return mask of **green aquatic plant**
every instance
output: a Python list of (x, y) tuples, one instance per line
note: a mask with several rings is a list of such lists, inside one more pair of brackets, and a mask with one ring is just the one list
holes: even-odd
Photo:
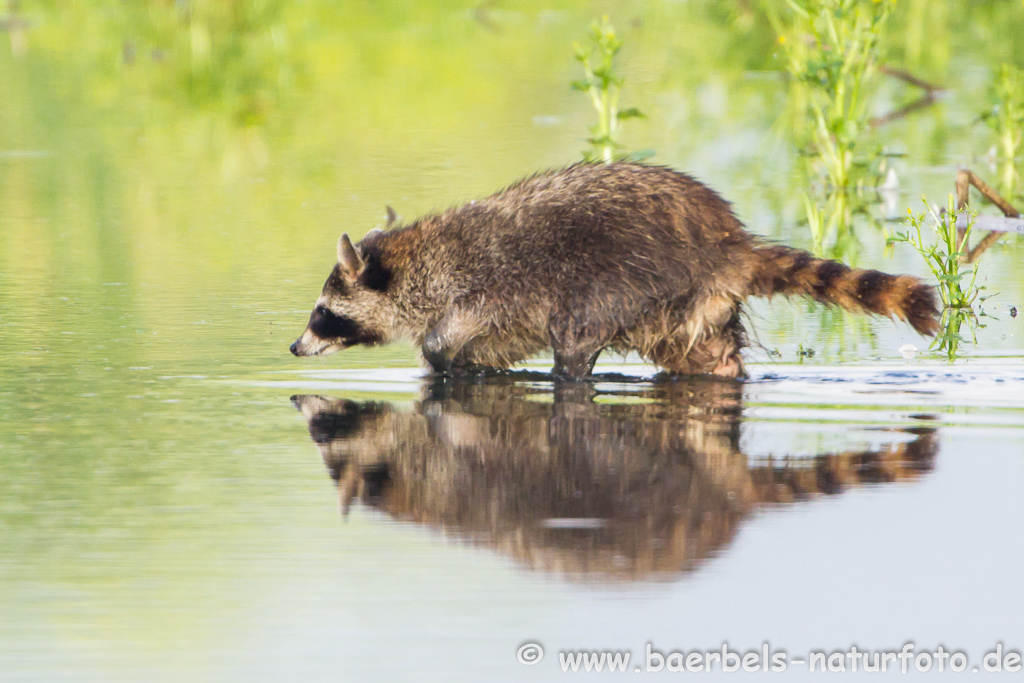
[[(804, 201), (806, 216), (812, 239), (812, 252), (819, 257), (826, 256), (833, 259), (855, 264), (860, 251), (861, 246), (853, 229), (853, 219), (854, 215), (863, 216), (874, 222), (866, 203), (858, 201), (846, 192), (829, 192), (822, 205), (817, 204), (809, 193), (804, 192)], [(835, 233), (835, 240), (826, 246), (828, 238)]]
[(798, 346), (797, 353), (798, 363), (802, 364), (805, 359), (809, 359), (813, 358), (816, 354), (815, 350), (809, 346), (806, 349), (801, 342)]
[(793, 23), (787, 28), (776, 20), (780, 43), (785, 51), (787, 69), (794, 78), (808, 88), (806, 103), (815, 157), (820, 161), (833, 188), (845, 190), (853, 186), (877, 155), (855, 156), (869, 126), (867, 96), (878, 66), (878, 46), (883, 26), (891, 13), (892, 0), (785, 0), (793, 15)]
[[(916, 214), (908, 208), (908, 224), (911, 230), (888, 237), (887, 244), (891, 245), (900, 242), (908, 243), (922, 256), (939, 283), (938, 287), (944, 308), (971, 308), (978, 297), (980, 290), (976, 285), (978, 263), (967, 265), (968, 245), (974, 222), (974, 216), (966, 209), (957, 209), (955, 195), (949, 194), (947, 210), (938, 212), (923, 198), (927, 210)], [(926, 239), (922, 230), (930, 217), (934, 239)], [(967, 217), (967, 226), (961, 233), (957, 227), (957, 217), (962, 214)]]
[(814, 254), (818, 256), (822, 255), (824, 251), (824, 241), (834, 225), (835, 213), (828, 218), (825, 213), (811, 198), (807, 193), (803, 195), (806, 215), (813, 242), (812, 249)]
[(980, 117), (997, 135), (1000, 155), (1007, 160), (1014, 160), (1024, 149), (1024, 70), (1007, 63), (1003, 63), (996, 78), (990, 88), (990, 108)]
[(826, 180), (824, 208), (805, 195), (805, 208), (816, 254), (823, 255), (827, 238), (833, 233), (837, 234), (836, 250), (856, 242), (852, 230), (852, 214), (867, 213), (867, 203), (863, 196), (863, 186), (878, 181), (882, 174), (878, 161), (882, 150), (864, 146), (870, 126), (868, 99), (878, 67), (878, 55), (881, 32), (891, 12), (892, 0), (784, 0), (793, 17), (787, 26), (776, 13), (770, 12), (786, 61), (786, 67), (795, 82), (794, 100), (801, 111), (795, 124), (807, 147), (807, 156)]
[(945, 355), (950, 362), (956, 360), (960, 355), (960, 345), (968, 340), (961, 333), (965, 324), (970, 331), (972, 343), (977, 344), (976, 329), (984, 326), (979, 323), (977, 315), (973, 309), (945, 309), (942, 314), (940, 322), (940, 330), (931, 346), (932, 349)]
[[(908, 231), (887, 237), (887, 247), (901, 242), (909, 244), (920, 254), (938, 282), (938, 289), (943, 305), (940, 323), (941, 328), (930, 348), (945, 354), (950, 361), (958, 356), (961, 343), (965, 341), (961, 334), (964, 324), (968, 325), (975, 341), (974, 332), (979, 325), (975, 304), (978, 300), (982, 288), (977, 286), (978, 262), (967, 265), (968, 246), (975, 216), (966, 209), (957, 209), (954, 195), (949, 194), (947, 210), (938, 212), (923, 198), (927, 210), (916, 214), (908, 208)], [(957, 218), (961, 214), (967, 217), (966, 229), (958, 230)], [(922, 230), (927, 222), (931, 224), (933, 236), (929, 239)]]
[(990, 107), (980, 117), (992, 130), (997, 138), (997, 143), (994, 147), (1001, 162), (1001, 170), (999, 174), (999, 190), (1004, 196), (1017, 197), (1021, 184), (1016, 164), (1018, 158), (1024, 150), (1024, 70), (1003, 62), (989, 90)]
[(643, 118), (644, 114), (637, 108), (619, 109), (619, 96), (623, 78), (614, 71), (614, 60), (623, 43), (617, 36), (606, 15), (599, 23), (595, 21), (591, 27), (590, 45), (586, 48), (577, 42), (574, 46), (576, 58), (583, 66), (584, 78), (571, 84), (574, 89), (588, 94), (598, 114), (598, 123), (591, 128), (592, 136), (588, 140), (592, 148), (583, 152), (584, 158), (589, 161), (602, 161), (606, 163), (628, 156), (618, 151), (622, 148), (618, 141), (618, 134), (621, 122), (631, 118)]

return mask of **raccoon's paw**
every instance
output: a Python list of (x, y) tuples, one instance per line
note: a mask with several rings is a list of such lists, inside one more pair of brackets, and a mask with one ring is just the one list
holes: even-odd
[(424, 358), (436, 373), (448, 375), (462, 372), (471, 366), (464, 352), (467, 343), (480, 334), (485, 327), (478, 316), (459, 307), (452, 307), (424, 338), (421, 345), (421, 351)]
[(438, 352), (429, 352), (423, 349), (423, 355), (424, 359), (430, 367), (434, 374), (445, 375), (450, 375), (453, 369), (451, 359), (447, 358), (445, 354)]
[(710, 373), (720, 377), (735, 379), (741, 379), (747, 377), (741, 358), (737, 353), (720, 360), (716, 366)]
[(454, 367), (453, 360), (450, 354), (450, 350), (444, 340), (442, 335), (435, 331), (427, 335), (421, 347), (421, 352), (425, 360), (429, 365), (435, 374), (444, 375), (449, 375), (453, 374)]

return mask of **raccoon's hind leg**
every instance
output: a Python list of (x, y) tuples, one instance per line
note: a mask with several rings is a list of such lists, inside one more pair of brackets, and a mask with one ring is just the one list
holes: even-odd
[(701, 329), (699, 338), (691, 344), (690, 338), (684, 331), (666, 338), (659, 339), (641, 351), (647, 358), (672, 374), (686, 375), (711, 374), (727, 378), (746, 377), (740, 352), (745, 345), (745, 336), (737, 306), (724, 326)]

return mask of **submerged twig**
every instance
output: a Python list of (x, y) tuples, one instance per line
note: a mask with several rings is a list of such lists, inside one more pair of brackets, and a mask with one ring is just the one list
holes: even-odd
[(883, 115), (871, 118), (868, 125), (873, 128), (877, 128), (896, 120), (900, 120), (917, 111), (931, 106), (938, 100), (934, 92), (928, 91), (919, 98), (893, 111)]
[(0, 31), (5, 30), (13, 31), (29, 29), (32, 25), (28, 20), (18, 17), (8, 15), (10, 16), (0, 17)]
[(502, 32), (502, 27), (493, 20), (490, 13), (496, 4), (496, 0), (485, 0), (474, 7), (471, 11), (472, 18), (480, 25), (487, 30), (498, 35)]
[(871, 118), (868, 123), (872, 128), (876, 128), (896, 120), (901, 119), (918, 110), (929, 107), (936, 102), (939, 94), (945, 91), (945, 88), (923, 80), (902, 69), (885, 65), (880, 65), (878, 71), (882, 73), (907, 83), (924, 91), (923, 95), (917, 99), (887, 114)]
[[(956, 183), (956, 198), (958, 210), (964, 209), (968, 204), (969, 196), (969, 189), (972, 185), (985, 197), (1001, 210), (1006, 218), (1019, 218), (1021, 215), (1019, 211), (969, 169), (962, 169), (958, 171)], [(961, 258), (962, 262), (973, 263), (993, 244), (998, 241), (1004, 232), (991, 230), (973, 249), (967, 248)], [(964, 240), (966, 236), (966, 228), (957, 224), (959, 240)]]
[(931, 93), (943, 92), (945, 88), (928, 82), (915, 76), (906, 70), (886, 65), (879, 65), (880, 72), (903, 81), (909, 84)]

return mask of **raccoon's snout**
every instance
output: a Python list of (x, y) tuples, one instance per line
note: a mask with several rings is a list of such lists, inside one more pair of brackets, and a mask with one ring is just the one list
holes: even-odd
[(326, 341), (318, 337), (307, 329), (300, 338), (293, 343), (289, 348), (292, 354), (299, 357), (328, 355), (348, 346), (342, 341)]
[(288, 348), (294, 356), (301, 357), (318, 355), (323, 349), (317, 347), (323, 345), (316, 343), (320, 340), (313, 339), (309, 339), (310, 335), (308, 329)]
[(292, 354), (298, 357), (325, 355), (350, 345), (346, 337), (355, 333), (357, 327), (349, 319), (338, 316), (323, 305), (317, 305), (312, 312), (308, 326), (301, 336), (289, 347)]
[(305, 342), (302, 336), (289, 347), (292, 354), (298, 357), (325, 355), (336, 350), (332, 345), (323, 343), (316, 343), (317, 339), (314, 343)]

